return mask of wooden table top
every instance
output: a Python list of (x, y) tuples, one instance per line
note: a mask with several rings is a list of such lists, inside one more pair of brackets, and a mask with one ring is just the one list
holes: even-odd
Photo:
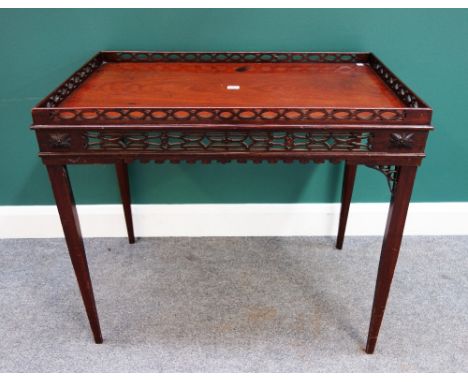
[(432, 109), (422, 100), (372, 53), (344, 52), (169, 52), (100, 51), (32, 109), (34, 126), (82, 125), (160, 125), (164, 124), (200, 126), (235, 125), (316, 125), (387, 125), (430, 126)]
[(96, 70), (76, 89), (57, 106), (72, 108), (89, 107), (254, 107), (258, 105), (264, 107), (332, 107), (355, 108), (397, 108), (406, 106), (367, 63), (222, 63), (150, 62), (146, 63), (124, 62), (110, 62), (102, 65)]

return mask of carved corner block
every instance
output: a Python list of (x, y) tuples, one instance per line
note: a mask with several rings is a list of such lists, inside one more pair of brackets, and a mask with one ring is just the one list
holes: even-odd
[(53, 133), (49, 135), (49, 137), (48, 142), (51, 149), (69, 149), (71, 146), (71, 137), (69, 134), (65, 133)]
[(390, 136), (390, 147), (395, 148), (407, 148), (409, 149), (413, 147), (414, 141), (414, 133), (408, 133), (402, 132), (400, 133), (392, 133)]

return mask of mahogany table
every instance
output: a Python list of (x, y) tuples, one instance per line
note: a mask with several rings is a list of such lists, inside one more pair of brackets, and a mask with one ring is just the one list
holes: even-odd
[(74, 199), (67, 171), (67, 164), (109, 163), (115, 165), (120, 189), (129, 242), (134, 243), (127, 164), (135, 160), (178, 163), (247, 161), (275, 163), (279, 161), (308, 163), (345, 162), (340, 219), (336, 247), (342, 248), (357, 166), (366, 165), (378, 170), (386, 177), (391, 195), (388, 217), (381, 253), (366, 349), (366, 353), (373, 353), (381, 324), (399, 252), (404, 226), (417, 168), (423, 159), (426, 140), (431, 127), (431, 109), (402, 82), (373, 53), (289, 52), (158, 52), (104, 51), (97, 54), (43, 100), (32, 110), (33, 124), (40, 150), (40, 156), (48, 171), (71, 259), (96, 344), (103, 342)]

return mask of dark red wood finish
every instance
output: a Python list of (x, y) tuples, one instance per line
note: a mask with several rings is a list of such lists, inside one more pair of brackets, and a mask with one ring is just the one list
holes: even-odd
[(130, 189), (128, 175), (128, 170), (127, 165), (124, 161), (120, 161), (115, 164), (116, 169), (121, 197), (124, 213), (127, 231), (129, 243), (131, 244), (135, 243), (135, 239), (133, 226), (133, 222), (131, 208), (131, 202)]
[(344, 239), (348, 216), (354, 185), (357, 167), (357, 165), (345, 163), (345, 168), (343, 180), (342, 193), (339, 226), (336, 245), (336, 248), (342, 249)]
[(100, 52), (35, 107), (32, 112), (41, 158), (48, 169), (70, 254), (96, 342), (102, 342), (92, 289), (72, 193), (66, 171), (66, 164), (108, 163), (116, 166), (129, 240), (134, 243), (127, 165), (133, 161), (208, 163), (212, 161), (268, 163), (285, 162), (317, 163), (346, 161), (337, 247), (342, 247), (357, 165), (366, 165), (383, 173), (389, 185), (392, 197), (382, 250), (366, 351), (373, 352), (380, 327), (402, 238), (404, 224), (417, 166), (421, 164), (428, 134), (431, 129), (431, 109), (371, 53), (305, 52), (113, 52)]
[(102, 343), (103, 341), (96, 307), (92, 285), (89, 271), (77, 213), (73, 193), (71, 188), (67, 170), (65, 166), (59, 165), (48, 165), (47, 168), (62, 225), (64, 232), (67, 245), (74, 270), (94, 337), (96, 343)]
[[(98, 68), (86, 81), (61, 103), (61, 107), (67, 108), (98, 107), (159, 107), (164, 108), (193, 106), (202, 108), (249, 107), (259, 104), (263, 107), (276, 107), (280, 98), (282, 106), (290, 108), (306, 108), (312, 105), (345, 108), (351, 104), (360, 108), (398, 108), (406, 106), (378, 76), (368, 64), (358, 66), (354, 63), (345, 63), (334, 65), (326, 63), (252, 63), (248, 64), (230, 63), (177, 63), (131, 62), (129, 63), (108, 63)], [(227, 90), (228, 85), (238, 85), (239, 89)], [(348, 82), (348, 86), (344, 88), (342, 82)], [(133, 97), (133, 93), (138, 93), (138, 98)]]
[(366, 348), (366, 352), (370, 354), (374, 352), (388, 297), (392, 280), (398, 257), (409, 204), (417, 170), (417, 166), (400, 166), (397, 175), (398, 179), (391, 200), (382, 248), (376, 284), (370, 324)]

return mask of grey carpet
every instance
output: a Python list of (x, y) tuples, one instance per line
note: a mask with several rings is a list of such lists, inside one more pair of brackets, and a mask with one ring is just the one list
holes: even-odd
[(363, 352), (372, 300), (381, 238), (347, 238), (343, 251), (334, 250), (334, 238), (145, 238), (130, 246), (125, 239), (87, 239), (86, 244), (105, 343), (99, 346), (93, 343), (84, 311), (63, 240), (0, 240), (0, 372), (279, 372), (361, 372), (468, 371), (468, 237), (409, 237), (405, 238), (376, 352), (370, 356)]

